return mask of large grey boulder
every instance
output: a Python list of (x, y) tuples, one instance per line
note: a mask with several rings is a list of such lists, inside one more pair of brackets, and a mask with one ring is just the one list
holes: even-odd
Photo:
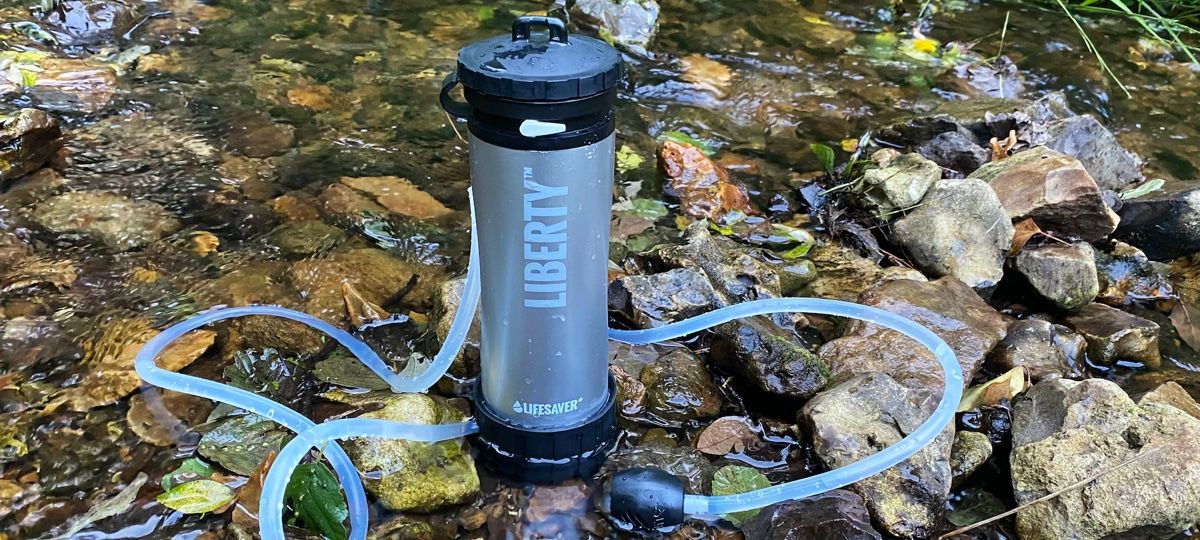
[(648, 56), (647, 48), (657, 31), (660, 8), (656, 0), (577, 0), (572, 8), (572, 14), (582, 23), (597, 29), (603, 35), (607, 34), (618, 45), (640, 56)]
[(1082, 488), (1067, 490), (1047, 501), (1025, 507), (1017, 515), (1017, 533), (1022, 540), (1094, 540), (1114, 538), (1171, 539), (1194, 523), (1200, 514), (1200, 421), (1174, 407), (1148, 401), (1136, 404), (1114, 383), (1098, 379), (1079, 381), (1048, 379), (1039, 383), (1016, 401), (1013, 419), (1013, 449), (1010, 459), (1016, 503), (1026, 504), (1095, 475), (1095, 479)]
[(1014, 229), (996, 193), (985, 182), (966, 178), (965, 180), (942, 180), (936, 183), (916, 209), (893, 224), (894, 239), (907, 253), (923, 272), (936, 277), (953, 276), (973, 287), (987, 288), (996, 285), (1003, 276), (1003, 262), (1014, 235)]

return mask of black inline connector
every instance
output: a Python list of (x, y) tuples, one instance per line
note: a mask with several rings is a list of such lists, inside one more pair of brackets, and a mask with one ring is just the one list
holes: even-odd
[(610, 490), (610, 515), (615, 520), (641, 530), (658, 530), (676, 527), (684, 522), (684, 498), (685, 490), (683, 481), (671, 474), (660, 469), (648, 468), (632, 468), (616, 473), (612, 478)]

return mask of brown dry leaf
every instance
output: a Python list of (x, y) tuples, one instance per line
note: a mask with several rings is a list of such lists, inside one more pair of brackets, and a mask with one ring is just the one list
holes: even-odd
[[(86, 355), (84, 360), (87, 370), (78, 384), (65, 390), (47, 406), (47, 410), (52, 411), (63, 405), (76, 412), (84, 412), (94, 408), (112, 404), (132, 393), (141, 385), (141, 381), (134, 369), (134, 360), (141, 347), (157, 333), (143, 323), (128, 321), (116, 321), (106, 326), (91, 347), (85, 347)], [(158, 366), (169, 371), (178, 371), (194, 362), (215, 342), (216, 332), (207, 330), (194, 330), (167, 346), (155, 359)]]
[(759, 441), (758, 434), (745, 418), (741, 417), (730, 416), (717, 419), (707, 426), (697, 439), (697, 449), (706, 454), (722, 456), (731, 453), (742, 452), (745, 448), (755, 446)]
[(617, 384), (622, 414), (629, 416), (640, 414), (644, 410), (646, 395), (646, 387), (638, 378), (634, 377), (617, 365), (610, 365), (610, 371)]
[(201, 256), (206, 256), (216, 251), (220, 244), (219, 238), (207, 231), (197, 231), (192, 234), (192, 251)]
[(258, 528), (259, 502), (265, 478), (278, 453), (272, 450), (249, 477), (247, 481), (237, 492), (232, 519), (234, 523), (249, 528)]
[(707, 156), (700, 148), (666, 139), (658, 149), (658, 169), (666, 179), (671, 191), (680, 199), (682, 212), (690, 218), (718, 221), (733, 210), (748, 215), (759, 215), (759, 211), (751, 201), (745, 188), (732, 182), (727, 171)]
[(564, 484), (537, 486), (529, 499), (525, 515), (527, 522), (533, 524), (545, 523), (556, 515), (574, 516), (583, 512), (587, 507), (589, 499), (589, 493), (587, 487), (579, 480), (571, 480)]
[(1035, 236), (1045, 234), (1032, 218), (1027, 218), (1014, 225), (1015, 232), (1009, 254), (1009, 256), (1013, 256), (1019, 252)]
[(134, 395), (130, 400), (130, 406), (125, 418), (132, 431), (144, 441), (155, 446), (166, 447), (178, 442), (189, 426), (202, 424), (213, 408), (212, 402), (206, 399), (169, 390), (161, 390), (156, 398), (149, 399), (145, 393)]
[(392, 176), (383, 177), (360, 177), (356, 178), (344, 177), (340, 179), (341, 183), (354, 189), (372, 195), (378, 203), (391, 212), (419, 219), (433, 219), (451, 215), (453, 211), (433, 197), (405, 179)]
[(378, 305), (367, 300), (347, 282), (342, 284), (342, 291), (350, 321), (354, 327), (359, 328), (371, 322), (382, 320), (389, 318), (391, 314)]
[(611, 222), (610, 231), (610, 237), (619, 240), (623, 240), (640, 233), (650, 228), (654, 223), (652, 220), (637, 216), (617, 214)]
[(1174, 327), (1183, 341), (1194, 350), (1200, 351), (1200, 308), (1187, 302), (1180, 300), (1170, 314), (1170, 319)]
[(964, 394), (956, 412), (965, 412), (984, 406), (991, 406), (998, 405), (1005, 401), (1010, 401), (1017, 395), (1028, 389), (1031, 383), (1027, 366), (1019, 366), (986, 383), (969, 388)]
[(1009, 156), (1009, 152), (1015, 147), (1018, 141), (1015, 130), (1010, 130), (1008, 136), (1002, 141), (994, 136), (989, 142), (989, 147), (991, 154), (990, 161), (999, 161)]

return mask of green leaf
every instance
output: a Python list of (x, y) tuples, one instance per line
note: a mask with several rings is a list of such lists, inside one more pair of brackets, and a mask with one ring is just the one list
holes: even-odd
[(810, 243), (804, 243), (786, 251), (779, 253), (780, 257), (787, 260), (791, 260), (801, 258), (808, 254), (812, 246)]
[(969, 488), (952, 502), (953, 508), (947, 515), (947, 519), (957, 527), (964, 527), (992, 517), (1006, 511), (1005, 504), (996, 496), (979, 488)]
[(477, 12), (477, 16), (478, 20), (482, 22), (490, 20), (494, 18), (495, 14), (495, 9), (490, 6), (484, 6), (479, 8)]
[(1152, 179), (1132, 188), (1122, 191), (1119, 195), (1120, 199), (1125, 200), (1131, 200), (1148, 194), (1155, 191), (1161, 190), (1165, 183), (1164, 179)]
[[(758, 469), (736, 465), (728, 465), (717, 470), (712, 480), (712, 492), (714, 496), (740, 494), (772, 486), (770, 482)], [(737, 525), (756, 515), (760, 511), (756, 509), (728, 514), (721, 517)]]
[(644, 158), (638, 154), (632, 148), (627, 145), (622, 145), (616, 154), (616, 165), (617, 171), (623, 174), (638, 168), (644, 162)]
[(817, 143), (811, 143), (810, 148), (826, 172), (832, 174), (835, 164), (835, 154), (833, 149), (829, 146)]
[(653, 199), (635, 199), (631, 201), (631, 213), (635, 216), (650, 220), (654, 220), (667, 215), (669, 213), (665, 204), (661, 201)]
[(219, 482), (207, 479), (189, 481), (179, 485), (158, 496), (156, 500), (162, 505), (185, 514), (201, 514), (215, 511), (224, 507), (231, 503), (236, 496), (235, 492), (230, 488)]
[(210, 431), (202, 436), (198, 446), (199, 453), (206, 458), (219, 464), (229, 470), (242, 475), (250, 475), (270, 452), (279, 450), (292, 436), (290, 432), (282, 429), (272, 421), (254, 414), (244, 414), (224, 418)]
[(706, 142), (696, 139), (685, 133), (678, 131), (666, 131), (659, 135), (659, 140), (669, 140), (681, 144), (689, 145), (700, 149), (706, 155), (711, 156), (714, 152), (713, 148)]
[(346, 540), (347, 534), (344, 522), (348, 516), (348, 508), (336, 478), (330, 470), (321, 461), (299, 465), (293, 474), (286, 489), (285, 498), (299, 519), (304, 522), (305, 526), (331, 540)]
[(174, 487), (189, 481), (200, 479), (210, 479), (215, 472), (213, 468), (205, 462), (197, 458), (190, 458), (181, 463), (179, 467), (163, 476), (161, 480), (161, 485), (164, 491), (169, 491)]
[(317, 379), (340, 386), (356, 388), (365, 388), (369, 390), (385, 390), (389, 388), (388, 384), (356, 358), (342, 349), (338, 349), (329, 355), (327, 359), (317, 362), (312, 373)]

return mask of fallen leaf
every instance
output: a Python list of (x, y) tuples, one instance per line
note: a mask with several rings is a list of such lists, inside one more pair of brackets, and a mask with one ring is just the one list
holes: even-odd
[(189, 481), (173, 487), (168, 491), (158, 496), (156, 500), (162, 505), (185, 514), (200, 514), (213, 512), (229, 505), (235, 499), (235, 492), (227, 486), (217, 481), (206, 479)]
[(946, 514), (946, 519), (956, 526), (963, 527), (985, 520), (1003, 512), (1007, 509), (1004, 503), (997, 496), (976, 487), (968, 489), (953, 501), (953, 509)]
[(66, 531), (54, 538), (54, 540), (71, 538), (78, 532), (92, 524), (104, 519), (127, 512), (134, 502), (138, 493), (148, 480), (148, 476), (144, 473), (139, 473), (132, 482), (114, 496), (103, 501), (93, 504), (85, 514), (73, 519), (68, 523)]
[[(712, 495), (717, 496), (739, 494), (770, 487), (771, 483), (761, 472), (754, 468), (736, 465), (727, 465), (717, 470), (714, 474), (712, 482)], [(740, 525), (744, 521), (755, 516), (761, 510), (755, 509), (727, 514), (721, 516), (736, 525)]]
[(319, 362), (314, 366), (313, 374), (318, 380), (341, 386), (355, 388), (364, 388), (370, 390), (387, 390), (391, 386), (377, 375), (356, 358), (343, 351), (339, 350), (330, 354), (328, 358)]
[(259, 520), (259, 503), (265, 478), (278, 453), (270, 452), (249, 477), (247, 482), (239, 488), (232, 516), (233, 522), (248, 528), (257, 528)]
[(1005, 401), (1010, 401), (1017, 395), (1028, 389), (1030, 385), (1028, 368), (1024, 366), (1019, 366), (986, 383), (969, 388), (964, 394), (956, 412), (965, 412), (984, 406), (991, 406), (998, 405)]
[(1014, 256), (1035, 236), (1045, 234), (1032, 218), (1027, 218), (1014, 225), (1015, 232), (1008, 256)]
[(638, 168), (645, 160), (633, 149), (630, 146), (623, 144), (616, 154), (616, 167), (617, 171), (623, 174)]
[(216, 251), (220, 244), (219, 238), (207, 231), (198, 231), (193, 233), (191, 237), (192, 241), (192, 251), (201, 256), (206, 256)]
[(351, 324), (358, 329), (369, 323), (390, 318), (391, 314), (378, 305), (367, 300), (356, 290), (349, 283), (343, 282), (341, 286), (344, 299)]
[(989, 142), (989, 147), (991, 154), (990, 161), (999, 161), (1009, 156), (1009, 152), (1017, 145), (1018, 140), (1015, 130), (1010, 130), (1008, 136), (1002, 141), (995, 137), (991, 138)]
[(1180, 299), (1170, 315), (1170, 319), (1174, 327), (1183, 341), (1194, 350), (1200, 351), (1200, 309), (1194, 305)]
[(164, 491), (169, 491), (174, 487), (190, 481), (202, 479), (212, 479), (216, 471), (209, 465), (203, 461), (197, 458), (189, 458), (181, 463), (176, 469), (164, 475), (160, 481), (160, 485)]
[(330, 469), (320, 461), (300, 465), (296, 468), (286, 488), (286, 500), (295, 512), (298, 519), (304, 522), (307, 528), (331, 540), (346, 540), (347, 534), (344, 522), (348, 516), (348, 508), (337, 480)]
[(251, 475), (266, 456), (279, 450), (292, 436), (290, 432), (285, 430), (267, 418), (253, 414), (244, 414), (226, 418), (213, 429), (204, 435), (199, 442), (198, 450), (201, 455), (240, 475)]
[(697, 449), (706, 454), (722, 456), (731, 453), (738, 453), (758, 443), (759, 439), (755, 430), (744, 417), (729, 416), (720, 418), (714, 421), (702, 431), (697, 440)]

